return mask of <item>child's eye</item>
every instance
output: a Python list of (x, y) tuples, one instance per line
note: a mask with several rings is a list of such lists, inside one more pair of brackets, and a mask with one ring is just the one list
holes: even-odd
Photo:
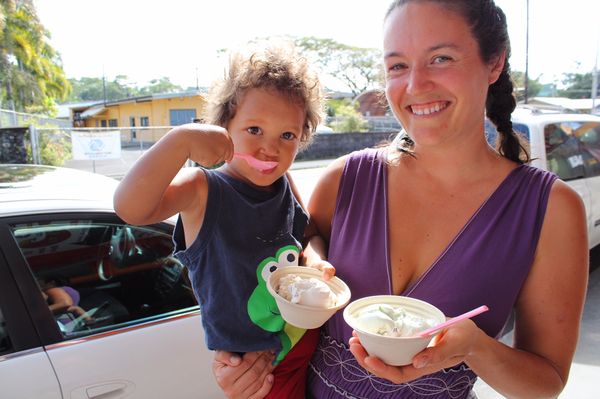
[(252, 126), (247, 129), (248, 133), (252, 134), (253, 135), (260, 135), (262, 132), (260, 128), (256, 126)]
[(290, 132), (286, 132), (282, 133), (281, 137), (286, 140), (295, 140), (297, 137), (294, 133)]

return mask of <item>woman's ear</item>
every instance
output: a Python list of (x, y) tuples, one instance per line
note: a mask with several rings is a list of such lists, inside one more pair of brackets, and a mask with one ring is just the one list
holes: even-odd
[(506, 51), (502, 51), (502, 52), (496, 59), (492, 60), (490, 64), (491, 68), (488, 80), (489, 85), (491, 85), (497, 81), (504, 68), (506, 57)]

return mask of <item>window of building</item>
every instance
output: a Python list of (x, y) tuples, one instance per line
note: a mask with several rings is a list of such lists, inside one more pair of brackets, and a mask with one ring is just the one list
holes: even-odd
[(132, 139), (136, 139), (136, 135), (137, 131), (134, 128), (136, 125), (135, 117), (131, 116), (130, 118), (129, 116), (130, 127), (132, 127), (131, 130), (131, 135)]
[(143, 117), (140, 117), (140, 126), (145, 127), (149, 126), (149, 117), (145, 116), (141, 116)]
[(193, 122), (196, 117), (196, 109), (169, 109), (170, 115), (170, 125), (175, 126)]
[(118, 126), (117, 119), (109, 119), (108, 124), (109, 127), (116, 127)]
[(107, 120), (101, 120), (101, 127), (105, 128), (106, 126), (107, 128)]

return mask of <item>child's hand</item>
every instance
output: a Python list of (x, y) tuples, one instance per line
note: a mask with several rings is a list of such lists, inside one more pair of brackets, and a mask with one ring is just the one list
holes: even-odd
[(324, 260), (320, 260), (316, 262), (308, 265), (306, 266), (317, 269), (322, 271), (324, 280), (330, 280), (335, 274), (335, 268), (332, 264), (327, 261)]
[(232, 159), (234, 150), (233, 143), (226, 129), (219, 126), (204, 124), (190, 123), (177, 127), (185, 131), (188, 139), (189, 159), (203, 166), (210, 167)]

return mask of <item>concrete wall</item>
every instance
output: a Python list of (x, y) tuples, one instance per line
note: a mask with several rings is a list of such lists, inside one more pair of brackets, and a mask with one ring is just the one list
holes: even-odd
[(353, 151), (376, 146), (391, 141), (398, 131), (389, 131), (387, 132), (347, 133), (316, 134), (310, 146), (299, 153), (295, 159), (299, 160), (333, 159), (349, 153)]

